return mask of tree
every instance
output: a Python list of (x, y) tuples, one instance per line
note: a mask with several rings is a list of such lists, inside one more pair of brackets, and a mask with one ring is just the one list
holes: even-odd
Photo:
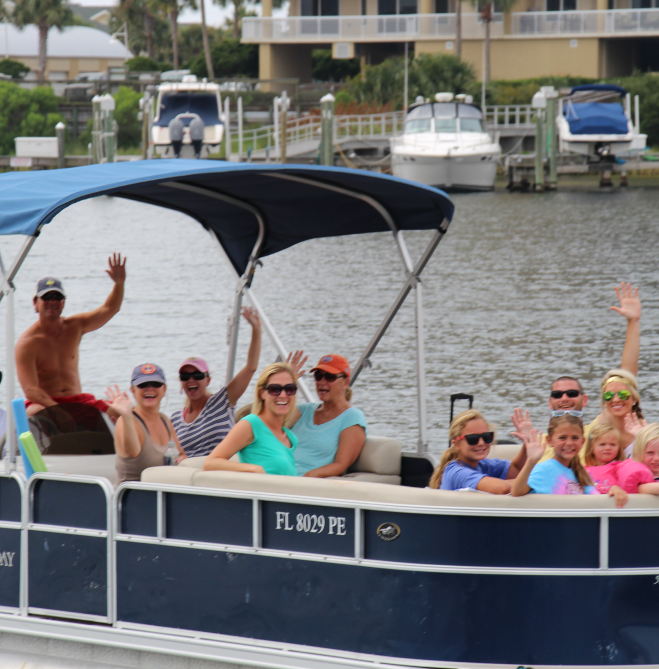
[(40, 80), (44, 80), (47, 61), (47, 39), (49, 28), (56, 27), (61, 31), (65, 26), (73, 24), (74, 20), (72, 11), (64, 0), (17, 0), (12, 16), (12, 21), (20, 30), (29, 24), (35, 24), (38, 29), (39, 37), (38, 60), (38, 73), (36, 77)]
[(22, 63), (14, 60), (5, 58), (5, 59), (0, 60), (0, 73), (11, 76), (14, 79), (18, 79), (23, 77), (31, 70)]
[[(258, 77), (258, 46), (254, 44), (244, 44), (231, 38), (227, 38), (213, 45), (211, 52), (213, 69), (220, 77), (241, 77), (254, 78)], [(201, 54), (187, 63), (191, 72), (199, 77), (208, 77), (205, 60)]]
[(490, 30), (493, 19), (493, 13), (495, 9), (500, 12), (507, 13), (515, 5), (516, 0), (471, 0), (472, 4), (480, 11), (480, 15), (485, 27), (485, 39), (484, 43), (485, 55), (485, 70), (482, 75), (486, 84), (490, 82), (491, 63), (490, 40)]
[(152, 59), (171, 62), (171, 51), (170, 30), (168, 22), (161, 15), (161, 11), (155, 0), (121, 0), (115, 9), (110, 25), (111, 31), (118, 31), (124, 22), (128, 26), (129, 42), (127, 48), (133, 53), (137, 55), (145, 52)]
[[(247, 5), (258, 4), (259, 0), (214, 0), (215, 2), (225, 8), (229, 3), (233, 4), (234, 10), (234, 17), (231, 22), (233, 30), (233, 37), (236, 41), (240, 39), (240, 32), (241, 18), (247, 14)], [(273, 0), (273, 7), (279, 8), (283, 5), (283, 0)]]

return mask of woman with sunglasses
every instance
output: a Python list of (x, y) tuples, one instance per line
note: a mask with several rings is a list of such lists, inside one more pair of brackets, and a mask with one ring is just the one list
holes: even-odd
[(182, 363), (179, 370), (181, 390), (186, 396), (185, 408), (172, 413), (172, 421), (184, 450), (189, 457), (208, 455), (226, 436), (235, 424), (233, 408), (244, 393), (258, 367), (261, 345), (261, 326), (259, 316), (255, 309), (245, 306), (242, 311), (242, 315), (252, 327), (252, 335), (245, 367), (238, 372), (227, 386), (214, 393), (209, 392), (209, 386), (211, 379), (208, 365), (205, 360), (198, 357), (189, 358)]
[(134, 368), (131, 378), (131, 391), (135, 399), (135, 408), (128, 394), (117, 387), (107, 389), (106, 394), (113, 408), (119, 415), (116, 425), (114, 438), (116, 455), (117, 484), (127, 481), (139, 481), (142, 473), (146, 468), (165, 465), (167, 452), (175, 448), (178, 453), (177, 462), (186, 457), (185, 453), (181, 447), (169, 418), (159, 411), (160, 404), (166, 393), (166, 384), (163, 370), (155, 364), (147, 363)]
[[(429, 483), (430, 488), (448, 490), (472, 489), (495, 494), (508, 494), (511, 490), (512, 481), (518, 474), (526, 462), (526, 450), (523, 444), (519, 453), (511, 462), (500, 459), (487, 459), (491, 445), (494, 441), (494, 433), (480, 412), (470, 409), (457, 415), (452, 422), (449, 430), (450, 446), (443, 454), (440, 463), (433, 473)], [(517, 426), (522, 420), (528, 420), (528, 411), (525, 419), (522, 415), (521, 409), (516, 409), (514, 422)], [(523, 435), (514, 433), (518, 438)]]
[(348, 362), (343, 356), (332, 354), (321, 357), (319, 362), (312, 370), (316, 384), (316, 391), (321, 402), (301, 404), (296, 410), (292, 420), (293, 424), (292, 429), (298, 438), (299, 444), (295, 457), (298, 475), (322, 478), (343, 475), (346, 471), (357, 459), (364, 445), (367, 434), (367, 424), (363, 412), (350, 404), (352, 393), (349, 383), (351, 372)]
[[(294, 453), (298, 443), (295, 435), (284, 426), (295, 410), (295, 398), (297, 391), (296, 375), (293, 367), (287, 363), (274, 363), (265, 368), (258, 379), (251, 413), (240, 420), (206, 459), (204, 463), (204, 470), (218, 470), (296, 476)], [(238, 452), (240, 462), (235, 462), (230, 459)]]

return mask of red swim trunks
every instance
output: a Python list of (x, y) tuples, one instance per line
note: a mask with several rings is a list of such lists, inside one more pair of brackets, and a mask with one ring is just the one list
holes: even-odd
[[(97, 400), (93, 395), (86, 393), (82, 393), (74, 396), (54, 397), (50, 398), (58, 404), (71, 403), (79, 403), (92, 406), (103, 412), (107, 412), (109, 406), (107, 402), (103, 400)], [(36, 403), (26, 400), (25, 405), (26, 409), (30, 406)]]

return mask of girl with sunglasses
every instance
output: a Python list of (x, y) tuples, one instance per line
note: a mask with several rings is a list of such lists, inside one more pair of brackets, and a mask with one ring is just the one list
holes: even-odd
[[(204, 461), (204, 470), (217, 470), (297, 476), (294, 455), (297, 446), (297, 438), (289, 429), (284, 426), (295, 410), (295, 398), (298, 388), (294, 369), (289, 363), (274, 363), (265, 368), (258, 379), (251, 413), (240, 420)], [(230, 460), (237, 452), (240, 462)]]
[[(316, 384), (316, 391), (321, 403), (307, 403), (299, 405), (292, 418), (292, 429), (300, 442), (295, 457), (298, 475), (302, 476), (322, 478), (343, 475), (359, 456), (366, 440), (367, 432), (367, 423), (363, 412), (349, 403), (353, 394), (349, 384), (351, 372), (348, 362), (343, 356), (332, 354), (321, 357), (319, 362), (312, 370)], [(294, 356), (292, 360), (294, 367), (298, 367)], [(297, 359), (301, 357), (301, 352), (296, 352)]]
[[(589, 475), (581, 462), (579, 455), (584, 443), (584, 430), (581, 418), (568, 413), (552, 416), (548, 427), (546, 444), (541, 433), (534, 430), (517, 434), (523, 438), (527, 456), (526, 462), (511, 485), (511, 496), (522, 496), (529, 493), (550, 494), (598, 494)], [(546, 447), (552, 447), (554, 455), (551, 459), (540, 462)]]
[(261, 326), (259, 316), (255, 309), (246, 306), (242, 310), (242, 315), (252, 327), (252, 335), (245, 367), (238, 372), (227, 386), (214, 393), (209, 390), (211, 379), (208, 365), (205, 360), (198, 357), (192, 357), (185, 360), (180, 367), (179, 372), (182, 393), (186, 395), (185, 408), (172, 413), (172, 421), (184, 450), (189, 457), (208, 455), (218, 443), (224, 439), (234, 425), (234, 407), (247, 388), (258, 367), (261, 345)]
[[(440, 463), (433, 473), (429, 483), (430, 488), (448, 490), (472, 489), (495, 494), (508, 494), (511, 489), (511, 479), (515, 478), (526, 462), (526, 451), (523, 445), (518, 455), (511, 461), (487, 458), (495, 436), (493, 431), (479, 411), (471, 409), (458, 414), (453, 420), (449, 429), (450, 447), (443, 453)], [(522, 421), (521, 410), (517, 408), (515, 416)]]
[(114, 440), (116, 454), (117, 484), (127, 481), (139, 481), (142, 473), (146, 468), (165, 465), (167, 451), (175, 448), (178, 453), (177, 463), (186, 456), (179, 443), (174, 429), (168, 417), (160, 412), (160, 404), (166, 393), (166, 384), (163, 370), (155, 364), (147, 363), (134, 368), (131, 378), (131, 392), (134, 397), (136, 406), (134, 408), (129, 395), (117, 387), (107, 389), (106, 394), (113, 408), (119, 415), (115, 428)]

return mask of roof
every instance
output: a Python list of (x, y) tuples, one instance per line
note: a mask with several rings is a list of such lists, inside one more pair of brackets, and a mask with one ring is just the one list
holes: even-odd
[[(83, 26), (73, 26), (64, 28), (61, 32), (55, 28), (51, 29), (48, 34), (47, 51), (48, 57), (61, 58), (89, 58), (116, 59), (123, 60), (132, 58), (132, 53), (118, 40), (114, 40), (111, 44), (109, 35), (105, 32), (94, 28)], [(8, 53), (10, 58), (38, 58), (38, 31), (36, 26), (28, 25), (22, 31), (11, 24), (0, 24), (0, 54)], [(8, 37), (8, 49), (5, 38), (6, 33)]]
[(33, 234), (66, 207), (80, 200), (104, 194), (128, 198), (181, 211), (215, 232), (236, 271), (243, 275), (259, 235), (259, 225), (253, 212), (225, 200), (230, 197), (257, 209), (263, 215), (265, 235), (259, 256), (267, 256), (309, 239), (391, 230), (381, 212), (359, 197), (369, 196), (387, 210), (400, 230), (444, 230), (452, 218), (454, 207), (447, 195), (440, 190), (386, 175), (351, 169), (313, 166), (261, 165), (205, 160), (151, 160), (97, 165), (69, 169), (32, 172), (13, 172), (0, 175), (0, 234)]

